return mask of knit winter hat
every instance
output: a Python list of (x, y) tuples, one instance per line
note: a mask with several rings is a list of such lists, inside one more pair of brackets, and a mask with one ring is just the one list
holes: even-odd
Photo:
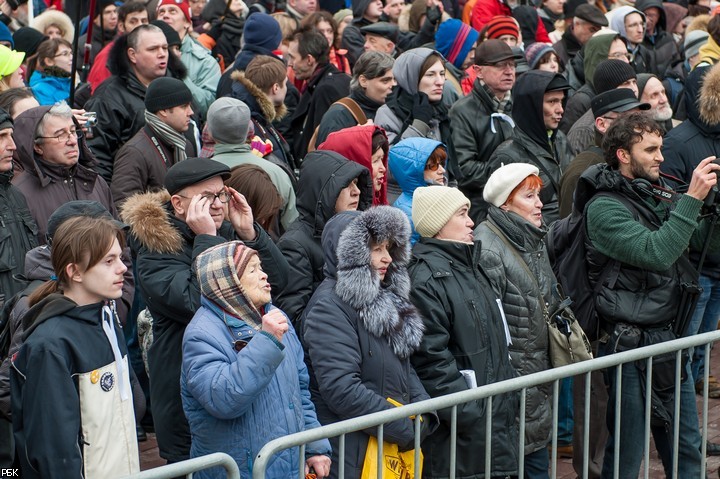
[(251, 119), (251, 113), (247, 105), (243, 102), (237, 99), (229, 97), (222, 97), (212, 103), (207, 112), (207, 125), (210, 133), (217, 143), (230, 144), (241, 144), (246, 142), (249, 126)]
[(463, 206), (470, 206), (470, 201), (459, 189), (443, 186), (429, 186), (427, 187), (420, 187), (415, 190), (413, 194), (412, 207), (412, 218), (415, 229), (421, 237), (434, 237), (445, 225), (456, 212)]
[(479, 33), (468, 25), (457, 19), (450, 19), (440, 24), (435, 35), (436, 49), (449, 61), (458, 68), (460, 68), (471, 49), (479, 37)]
[(249, 16), (245, 23), (243, 31), (243, 40), (244, 44), (257, 46), (270, 51), (277, 49), (282, 40), (282, 32), (279, 23), (270, 15), (261, 12), (257, 12)]
[(159, 0), (157, 6), (156, 12), (163, 6), (173, 5), (180, 9), (183, 13), (185, 17), (188, 22), (192, 23), (192, 15), (190, 7), (187, 0)]
[(45, 35), (32, 27), (20, 27), (13, 35), (15, 46), (15, 50), (19, 52), (24, 52), (28, 58), (29, 57), (35, 54), (41, 42), (49, 38)]
[(146, 92), (144, 102), (147, 111), (154, 113), (166, 109), (191, 103), (193, 99), (192, 93), (182, 80), (170, 77), (161, 77), (152, 81), (149, 85)]
[(486, 25), (487, 39), (498, 39), (504, 35), (510, 35), (519, 38), (520, 31), (518, 25), (512, 17), (508, 16), (494, 16)]
[(511, 192), (526, 178), (531, 175), (539, 175), (539, 170), (536, 166), (525, 163), (512, 163), (500, 167), (492, 173), (483, 190), (483, 196), (484, 200), (498, 207), (506, 203)]
[(167, 40), (168, 46), (180, 46), (182, 43), (178, 33), (168, 24), (161, 20), (155, 20), (149, 23), (160, 28), (163, 32)]
[(684, 58), (688, 59), (695, 55), (699, 53), (699, 49), (708, 41), (709, 34), (707, 31), (699, 30), (695, 30), (686, 34), (683, 45), (684, 51)]
[(0, 109), (0, 130), (1, 130), (14, 127), (14, 123), (12, 118), (9, 113), (5, 110), (1, 108)]
[(12, 34), (9, 29), (4, 23), (0, 22), (0, 42), (7, 42), (9, 43), (11, 48), (15, 48), (14, 40), (13, 39)]
[(352, 16), (353, 14), (352, 10), (347, 8), (338, 11), (333, 15), (333, 19), (335, 20), (337, 24), (339, 24), (348, 16)]
[(261, 315), (257, 307), (250, 301), (240, 283), (240, 279), (251, 258), (259, 253), (246, 246), (240, 241), (229, 241), (208, 249), (197, 256), (194, 262), (194, 266), (200, 289), (202, 295), (221, 308), (230, 315), (245, 322), (256, 330), (260, 330), (262, 323)]
[(631, 65), (621, 60), (613, 59), (605, 60), (598, 64), (593, 77), (593, 83), (595, 91), (597, 94), (616, 88), (623, 83), (631, 79), (637, 79), (637, 74)]
[(115, 4), (115, 0), (97, 0), (97, 2), (95, 5), (95, 14), (96, 16), (101, 15), (105, 8), (112, 5), (113, 7)]
[(530, 69), (534, 69), (538, 67), (539, 63), (543, 56), (549, 52), (552, 52), (557, 54), (551, 45), (546, 43), (537, 42), (530, 45), (525, 51), (525, 57), (527, 62)]
[(21, 65), (25, 56), (25, 54), (8, 48), (3, 45), (0, 45), (0, 77), (5, 77), (15, 72)]

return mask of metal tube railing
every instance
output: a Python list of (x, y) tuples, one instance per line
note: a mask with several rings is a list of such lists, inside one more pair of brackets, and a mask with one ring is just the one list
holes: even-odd
[(240, 479), (240, 473), (236, 461), (227, 454), (218, 452), (215, 453), (148, 470), (126, 477), (134, 479), (170, 479), (182, 476), (190, 476), (192, 473), (214, 467), (224, 467), (227, 479)]

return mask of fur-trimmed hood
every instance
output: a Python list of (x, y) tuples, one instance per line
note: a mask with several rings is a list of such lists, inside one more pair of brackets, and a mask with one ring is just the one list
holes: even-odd
[(45, 32), (45, 29), (51, 25), (56, 25), (61, 29), (63, 39), (71, 43), (73, 42), (74, 38), (75, 29), (71, 19), (68, 15), (60, 11), (52, 9), (48, 9), (39, 15), (33, 18), (29, 26), (43, 33)]
[[(323, 247), (326, 261), (337, 261), (335, 293), (356, 311), (368, 332), (377, 337), (386, 337), (393, 351), (401, 358), (407, 358), (417, 349), (422, 338), (424, 329), (422, 318), (409, 300), (411, 286), (407, 268), (410, 257), (410, 224), (405, 214), (398, 209), (387, 206), (376, 206), (362, 213), (344, 228), (333, 228), (323, 235)], [(371, 265), (371, 243), (390, 242), (389, 252), (392, 259), (384, 279), (381, 281), (376, 270)], [(337, 243), (336, 252), (329, 251)]]
[(183, 245), (183, 239), (181, 233), (173, 224), (170, 216), (171, 212), (167, 205), (170, 200), (170, 196), (166, 189), (158, 192), (136, 194), (125, 200), (120, 211), (122, 221), (129, 224), (132, 236), (150, 251), (154, 253), (176, 254), (182, 251)]
[(282, 119), (288, 113), (284, 103), (278, 107), (275, 107), (269, 97), (259, 88), (255, 84), (245, 77), (244, 71), (234, 71), (231, 76), (233, 83), (231, 96), (237, 98), (247, 104), (253, 115), (260, 114), (269, 122)]
[(700, 119), (715, 131), (720, 131), (720, 63), (709, 69), (702, 80), (702, 84), (698, 101), (699, 113)]

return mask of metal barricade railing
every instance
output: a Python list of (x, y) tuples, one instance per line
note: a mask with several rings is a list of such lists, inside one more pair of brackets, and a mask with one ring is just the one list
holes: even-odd
[[(450, 438), (450, 479), (455, 479), (456, 440), (457, 436), (457, 406), (469, 402), (484, 399), (488, 401), (487, 405), (485, 457), (486, 470), (490, 470), (492, 458), (491, 452), (492, 430), (492, 398), (500, 394), (520, 391), (519, 430), (520, 452), (524, 447), (525, 411), (525, 397), (527, 388), (552, 382), (554, 387), (551, 471), (551, 477), (556, 479), (557, 445), (557, 417), (559, 380), (585, 374), (585, 394), (583, 452), (583, 479), (588, 477), (588, 456), (590, 409), (590, 374), (595, 371), (618, 366), (615, 372), (618, 379), (622, 377), (622, 365), (642, 360), (647, 360), (646, 374), (648, 391), (652, 383), (652, 357), (676, 351), (675, 384), (675, 402), (673, 436), (673, 477), (677, 478), (680, 408), (681, 351), (703, 345), (706, 349), (705, 361), (709, 361), (710, 345), (720, 339), (720, 330), (707, 333), (666, 342), (623, 352), (486, 385), (476, 388), (346, 420), (329, 425), (274, 439), (265, 445), (257, 455), (253, 465), (253, 479), (264, 479), (269, 459), (278, 452), (293, 447), (300, 447), (299, 479), (304, 477), (305, 445), (317, 440), (339, 436), (339, 478), (343, 479), (345, 434), (376, 427), (379, 446), (378, 457), (378, 471), (382, 471), (382, 458), (383, 424), (415, 415), (415, 465), (419, 465), (420, 437), (419, 419), (421, 414), (451, 408)], [(709, 367), (705, 367), (702, 419), (702, 457), (706, 457)], [(644, 477), (649, 477), (650, 395), (646, 394), (645, 406)], [(622, 386), (619, 381), (616, 397), (615, 431), (619, 431), (621, 413), (619, 400)], [(614, 464), (616, 478), (619, 472), (619, 447), (615, 447)], [(519, 454), (519, 478), (523, 475), (523, 455)], [(705, 474), (705, 460), (702, 464), (702, 478)], [(141, 476), (147, 478), (161, 476)]]
[(187, 476), (199, 471), (215, 467), (224, 467), (227, 479), (240, 479), (240, 475), (238, 466), (235, 460), (227, 454), (218, 452), (211, 454), (147, 470), (137, 474), (129, 476), (125, 479), (171, 479), (182, 476)]

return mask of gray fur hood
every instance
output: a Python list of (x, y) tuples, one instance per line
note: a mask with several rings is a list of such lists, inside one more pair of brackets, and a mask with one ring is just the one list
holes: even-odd
[[(365, 211), (345, 227), (337, 242), (337, 264), (335, 292), (340, 298), (358, 312), (360, 318), (367, 330), (374, 336), (387, 338), (389, 345), (400, 358), (407, 358), (418, 348), (424, 332), (423, 321), (416, 309), (409, 300), (410, 282), (407, 267), (410, 257), (410, 226), (406, 215), (398, 209), (387, 206), (378, 206)], [(382, 282), (370, 263), (371, 242), (390, 241), (389, 251), (392, 261)], [(323, 248), (328, 259), (327, 248), (333, 244), (333, 234), (323, 236)]]

